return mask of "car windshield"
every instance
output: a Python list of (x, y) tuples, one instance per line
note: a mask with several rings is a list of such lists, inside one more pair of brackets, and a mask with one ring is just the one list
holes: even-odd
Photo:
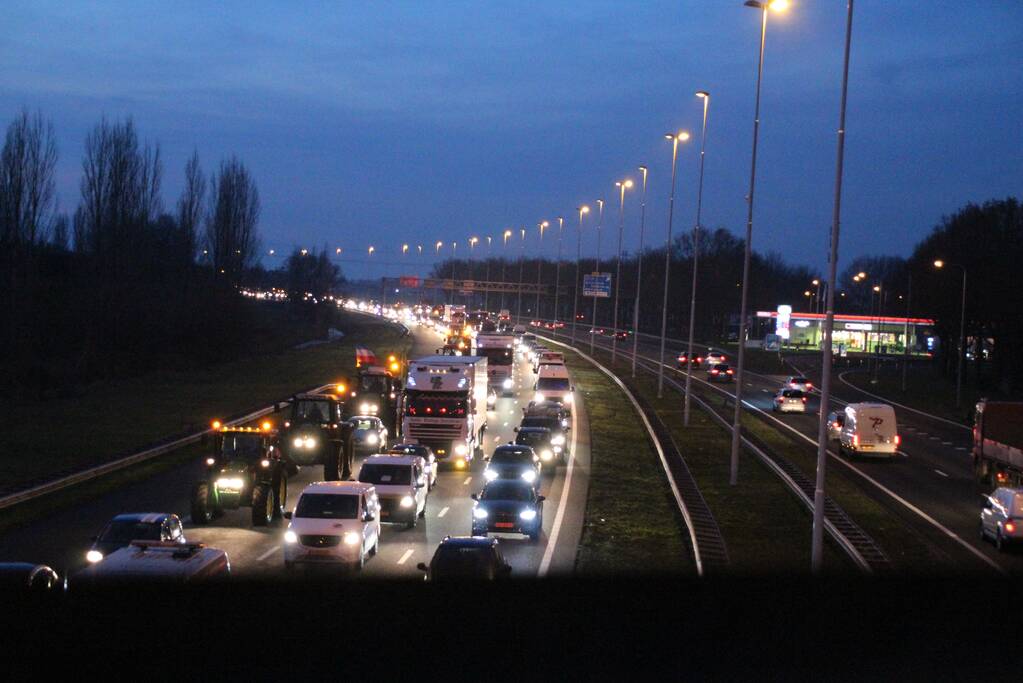
[(229, 459), (237, 459), (254, 460), (258, 458), (262, 455), (262, 436), (255, 434), (239, 434), (227, 433), (223, 435), (221, 451), (224, 458)]
[(804, 377), (790, 377), (790, 383), (795, 384), (804, 384), (808, 383), (808, 379)]
[(782, 393), (784, 397), (789, 398), (802, 398), (805, 394), (800, 390), (784, 390)]
[(115, 520), (110, 523), (100, 536), (98, 540), (102, 542), (122, 543), (127, 544), (134, 540), (161, 540), (160, 523), (150, 523), (127, 520)]
[(418, 416), (446, 417), (451, 416), (460, 417), (466, 414), (466, 401), (464, 397), (452, 397), (452, 395), (427, 392), (415, 392), (408, 395), (406, 405), (406, 414)]
[(386, 377), (375, 375), (363, 375), (359, 381), (359, 391), (370, 393), (384, 393), (388, 391)]
[(411, 467), (407, 465), (395, 465), (368, 463), (361, 467), (358, 478), (359, 482), (387, 485), (407, 485), (411, 483)]
[(513, 356), (511, 348), (478, 348), (476, 353), (478, 356), (487, 357), (489, 365), (511, 365)]
[(537, 385), (537, 389), (540, 391), (568, 391), (570, 387), (569, 379), (565, 378), (539, 378)]
[(517, 435), (516, 443), (533, 446), (531, 445), (547, 442), (550, 438), (550, 431), (545, 429), (546, 430), (520, 430)]
[(377, 428), (374, 420), (368, 419), (353, 419), (351, 422), (353, 426), (356, 430), (363, 431), (373, 430)]
[(291, 418), (292, 422), (305, 422), (324, 423), (330, 421), (331, 413), (331, 403), (325, 400), (301, 399), (294, 402)]
[(491, 464), (496, 465), (532, 465), (533, 461), (533, 454), (526, 450), (499, 449), (491, 456)]
[(345, 519), (355, 519), (358, 508), (358, 496), (349, 494), (306, 493), (301, 495), (294, 514), (298, 518)]
[(519, 427), (535, 427), (552, 429), (556, 429), (560, 427), (560, 422), (557, 418), (551, 417), (524, 417)]
[(438, 549), (431, 563), (431, 570), (436, 575), (459, 577), (479, 577), (493, 578), (492, 573), (493, 569), (492, 552), (489, 547), (468, 547), (446, 546), (442, 545)]
[(480, 496), (480, 500), (499, 500), (532, 502), (535, 498), (535, 494), (532, 486), (524, 485), (517, 482), (502, 482), (498, 480), (487, 485), (484, 489)]

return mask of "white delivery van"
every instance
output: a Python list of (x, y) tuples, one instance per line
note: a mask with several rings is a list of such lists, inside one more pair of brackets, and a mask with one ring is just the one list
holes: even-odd
[(842, 451), (848, 454), (858, 454), (894, 456), (900, 444), (895, 413), (891, 405), (879, 403), (852, 403), (845, 406), (844, 419), (839, 436), (839, 444)]
[(573, 388), (570, 383), (568, 371), (564, 365), (545, 365), (538, 371), (538, 377), (535, 387), (535, 394), (530, 405), (540, 404), (559, 403), (570, 413), (573, 401)]

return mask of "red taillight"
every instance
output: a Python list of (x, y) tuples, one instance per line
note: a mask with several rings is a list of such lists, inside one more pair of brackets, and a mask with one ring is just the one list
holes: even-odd
[(833, 425), (835, 429), (839, 429), (841, 427), (840, 423), (836, 421), (836, 422), (833, 423)]
[(710, 374), (715, 375), (719, 373), (719, 371), (715, 369), (710, 371)]
[(894, 442), (896, 446), (900, 445), (901, 441), (901, 437), (899, 435), (895, 435), (894, 440)]
[(802, 402), (805, 403), (807, 402), (807, 397), (803, 396), (805, 397), (802, 397)]
[(998, 483), (1005, 483), (1008, 478), (1004, 471), (999, 471), (996, 475), (996, 479)]
[(1005, 531), (1009, 533), (1013, 533), (1015, 530), (1015, 526), (1013, 522), (1005, 522), (1004, 527)]
[(731, 375), (734, 374), (733, 370), (727, 370), (727, 374)]
[(812, 383), (808, 382), (807, 381), (806, 386), (808, 389), (812, 389), (813, 387)]
[(427, 406), (426, 411), (427, 413), (431, 413), (432, 412), (432, 408), (428, 407)]
[(853, 443), (854, 447), (858, 447), (859, 445), (859, 439), (858, 435), (854, 435), (853, 438)]

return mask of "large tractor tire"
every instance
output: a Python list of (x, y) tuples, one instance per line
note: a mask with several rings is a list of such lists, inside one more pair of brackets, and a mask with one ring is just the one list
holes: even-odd
[(209, 482), (203, 481), (196, 484), (192, 491), (191, 504), (191, 518), (193, 523), (197, 525), (204, 525), (209, 523), (213, 519), (214, 515), (213, 494)]
[(336, 481), (341, 479), (340, 449), (336, 446), (331, 444), (325, 456), (324, 463), (324, 481)]
[(283, 470), (277, 479), (274, 489), (274, 496), (273, 519), (278, 520), (282, 519), (287, 503), (287, 476)]
[(253, 526), (260, 527), (268, 526), (274, 517), (274, 493), (272, 487), (268, 484), (259, 484), (253, 489), (251, 502), (252, 520)]

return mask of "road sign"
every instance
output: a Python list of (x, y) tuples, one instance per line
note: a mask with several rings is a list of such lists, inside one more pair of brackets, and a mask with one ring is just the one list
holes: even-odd
[(592, 297), (609, 298), (611, 289), (611, 273), (592, 273), (583, 277), (583, 296)]
[(410, 288), (418, 288), (420, 284), (419, 278), (415, 276), (401, 276), (399, 279), (400, 285), (401, 287)]

